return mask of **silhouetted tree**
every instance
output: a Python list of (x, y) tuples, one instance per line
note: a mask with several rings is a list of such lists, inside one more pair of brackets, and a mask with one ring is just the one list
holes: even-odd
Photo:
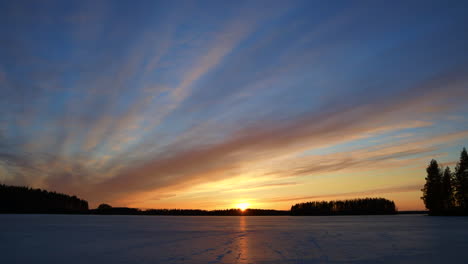
[(102, 203), (104, 204), (100, 204), (97, 209), (101, 210), (110, 209), (113, 207), (108, 204)]
[(422, 188), (423, 194), (422, 198), (424, 202), (427, 209), (432, 213), (438, 213), (443, 209), (442, 202), (443, 204), (442, 193), (441, 174), (439, 166), (436, 160), (432, 159), (430, 163), (426, 170), (427, 171), (426, 182), (423, 189)]
[(468, 212), (468, 155), (465, 147), (460, 154), (460, 159), (456, 166), (455, 171), (455, 198), (457, 206), (463, 211)]
[(443, 210), (447, 211), (453, 209), (454, 205), (454, 197), (452, 182), (452, 178), (453, 176), (449, 167), (446, 167), (443, 174), (441, 181), (441, 194)]

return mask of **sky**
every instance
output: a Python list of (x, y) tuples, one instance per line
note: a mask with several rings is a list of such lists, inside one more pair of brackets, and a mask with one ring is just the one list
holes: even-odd
[(468, 4), (464, 1), (308, 1), (0, 1), (0, 183), (27, 186), (76, 195), (88, 201), (93, 209), (101, 203), (142, 208), (184, 208), (221, 209), (247, 205), (252, 208), (289, 209), (292, 204), (316, 200), (331, 200), (364, 197), (382, 197), (394, 200), (399, 210), (424, 210), (421, 195), (427, 165), (432, 158), (453, 169), (463, 147), (468, 145), (468, 15)]

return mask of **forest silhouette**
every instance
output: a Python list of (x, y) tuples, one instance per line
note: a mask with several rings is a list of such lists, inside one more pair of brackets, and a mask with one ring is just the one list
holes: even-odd
[(88, 209), (88, 202), (74, 196), (38, 189), (23, 187), (0, 185), (0, 213), (30, 213), (87, 214), (110, 215), (155, 215), (220, 216), (270, 216), (293, 215), (352, 215), (375, 214), (392, 214), (397, 213), (394, 202), (383, 198), (370, 198), (335, 201), (319, 201), (297, 204), (292, 206), (290, 210), (254, 209), (250, 208), (243, 210), (235, 208), (220, 210), (182, 209), (153, 209), (141, 210), (137, 208), (121, 207), (113, 207), (107, 204), (101, 204), (95, 209)]
[(333, 201), (318, 201), (296, 204), (291, 207), (291, 215), (364, 215), (387, 214), (396, 214), (397, 212), (396, 207), (394, 202), (383, 198), (366, 198), (362, 199), (343, 200)]
[(429, 212), (430, 215), (468, 215), (468, 154), (465, 147), (460, 153), (460, 157), (455, 167), (455, 171), (453, 173), (449, 167), (442, 168), (435, 159), (431, 160), (426, 170), (427, 174), (426, 178), (426, 182), (422, 190), (423, 194), (421, 198)]
[(88, 202), (73, 196), (44, 190), (25, 187), (11, 186), (0, 184), (0, 213), (88, 213)]

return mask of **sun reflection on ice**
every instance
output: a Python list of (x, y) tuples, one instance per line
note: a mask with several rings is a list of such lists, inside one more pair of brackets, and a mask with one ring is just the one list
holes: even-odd
[(240, 216), (239, 233), (239, 234), (237, 238), (238, 245), (237, 243), (238, 249), (237, 263), (248, 263), (248, 238), (246, 222), (247, 220), (247, 216)]

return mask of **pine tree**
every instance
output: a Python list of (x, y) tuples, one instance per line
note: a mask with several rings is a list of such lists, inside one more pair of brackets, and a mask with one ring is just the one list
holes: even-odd
[(468, 210), (468, 153), (464, 147), (460, 155), (460, 159), (456, 166), (455, 171), (455, 189), (456, 193), (455, 196), (457, 205), (463, 210), (466, 211)]
[(427, 172), (426, 183), (422, 189), (423, 193), (423, 197), (421, 197), (423, 200), (427, 209), (432, 213), (439, 213), (443, 207), (442, 204), (441, 193), (442, 195), (441, 174), (437, 161), (433, 159), (430, 163), (426, 170)]
[(451, 171), (449, 167), (446, 167), (442, 177), (442, 183), (441, 181), (442, 187), (441, 192), (441, 196), (443, 203), (443, 209), (445, 210), (449, 210), (453, 208), (454, 204), (453, 190), (452, 181), (452, 175)]

